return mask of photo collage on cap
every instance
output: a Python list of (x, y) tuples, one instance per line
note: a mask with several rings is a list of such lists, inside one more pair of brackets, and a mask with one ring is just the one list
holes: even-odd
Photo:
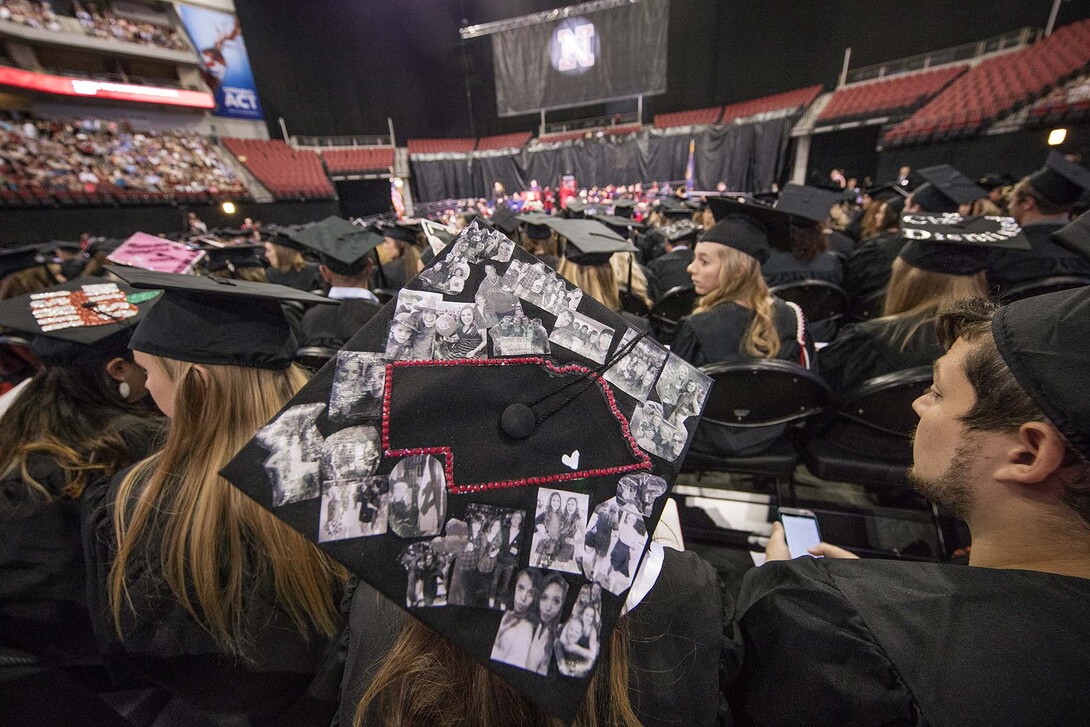
[[(502, 675), (532, 699), (559, 716), (573, 717), (604, 642), (616, 623), (700, 413), (711, 381), (573, 286), (499, 232), (473, 221), (330, 361), (224, 470), (224, 476), (408, 611)], [(524, 443), (500, 431), (502, 408), (520, 396), (534, 407), (537, 428)], [(475, 406), (494, 413), (478, 422)]]

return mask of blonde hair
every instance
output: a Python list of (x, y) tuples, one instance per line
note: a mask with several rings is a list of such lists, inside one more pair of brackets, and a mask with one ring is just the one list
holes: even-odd
[(634, 252), (629, 251), (614, 253), (610, 259), (611, 269), (619, 287), (623, 285), (628, 290), (629, 274), (631, 270), (631, 288), (628, 292), (636, 296), (646, 304), (649, 310), (653, 305), (648, 293), (648, 285), (646, 277), (640, 265), (636, 264)]
[(886, 290), (883, 314), (879, 321), (894, 323), (890, 330), (894, 342), (899, 342), (902, 351), (921, 326), (936, 319), (939, 310), (965, 297), (988, 297), (988, 288), (984, 271), (969, 275), (954, 275), (924, 270), (914, 266), (899, 257), (893, 261), (891, 278)]
[(175, 385), (175, 409), (165, 446), (159, 453), (140, 462), (120, 483), (114, 515), (117, 555), (108, 575), (109, 599), (116, 630), (121, 634), (122, 610), (126, 602), (133, 607), (128, 590), (128, 574), (143, 567), (158, 574), (193, 619), (229, 653), (245, 658), (250, 634), (246, 633), (247, 597), (262, 582), (271, 586), (276, 603), (289, 615), (301, 634), (312, 630), (330, 637), (338, 627), (335, 581), (344, 577), (343, 571), (314, 546), (220, 476), (219, 471), (307, 380), (305, 374), (294, 365), (282, 371), (219, 365), (198, 366), (191, 363), (156, 357), (155, 361)]
[(264, 283), (268, 282), (266, 271), (263, 267), (238, 267), (233, 271), (226, 268), (209, 272), (209, 277), (243, 280), (254, 282)]
[(988, 198), (981, 198), (973, 202), (971, 209), (970, 214), (974, 216), (1002, 216), (1003, 212), (997, 205)]
[(301, 271), (305, 266), (306, 262), (301, 252), (297, 249), (276, 243), (270, 243), (274, 249), (276, 261), (273, 267), (278, 271), (282, 273), (295, 272)]
[(59, 274), (59, 266), (51, 264), (39, 265), (12, 273), (0, 280), (0, 300), (6, 300), (42, 290), (56, 284), (56, 280)]
[[(411, 727), (440, 724), (450, 727), (506, 727), (511, 724), (532, 727), (566, 727), (569, 723), (548, 715), (514, 690), (508, 683), (468, 656), (458, 647), (415, 619), (406, 618), (400, 635), (389, 651), (356, 708), (353, 727), (362, 727), (369, 716), (387, 727)], [(629, 630), (626, 617), (618, 620), (610, 645), (608, 671), (605, 664), (592, 677), (581, 710), (571, 727), (639, 727), (641, 723), (629, 699)]]
[(756, 358), (769, 359), (776, 357), (780, 349), (780, 338), (774, 324), (772, 298), (762, 274), (759, 261), (755, 258), (726, 245), (714, 244), (707, 246), (714, 250), (720, 264), (718, 287), (700, 298), (693, 314), (704, 313), (723, 303), (732, 302), (754, 310), (754, 317), (739, 348), (741, 352)]
[(578, 287), (586, 294), (611, 310), (617, 311), (621, 309), (618, 285), (612, 265), (607, 263), (599, 265), (580, 265), (572, 262), (566, 258), (561, 258), (557, 270), (560, 275)]

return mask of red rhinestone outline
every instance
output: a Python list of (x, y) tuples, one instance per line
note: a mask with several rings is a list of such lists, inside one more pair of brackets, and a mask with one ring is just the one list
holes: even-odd
[[(506, 359), (405, 360), (387, 363), (383, 400), (382, 427), (382, 442), (385, 457), (432, 455), (443, 455), (445, 459), (445, 472), (448, 491), (454, 494), (461, 494), (507, 488), (543, 485), (592, 477), (617, 475), (639, 470), (651, 470), (653, 465), (648, 455), (639, 448), (631, 434), (628, 422), (618, 408), (611, 386), (596, 372), (576, 364), (558, 366), (551, 361), (540, 357), (517, 357)], [(394, 367), (453, 366), (508, 366), (512, 365), (543, 365), (553, 373), (576, 373), (589, 375), (604, 391), (611, 412), (621, 426), (622, 433), (634, 456), (641, 461), (628, 465), (560, 473), (551, 475), (493, 482), (459, 485), (455, 483), (453, 469), (453, 453), (450, 447), (438, 447), (399, 449), (391, 449), (389, 437), (390, 427), (389, 423), (392, 380)]]

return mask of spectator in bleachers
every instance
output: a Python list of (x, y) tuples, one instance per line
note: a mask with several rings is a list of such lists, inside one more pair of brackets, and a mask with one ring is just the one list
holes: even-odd
[(52, 31), (59, 31), (61, 26), (53, 9), (50, 2), (35, 2), (31, 0), (0, 0), (0, 20), (6, 20), (34, 28), (41, 28)]
[(86, 9), (76, 0), (72, 4), (77, 19), (86, 33), (95, 37), (105, 39), (114, 39), (154, 46), (175, 50), (185, 50), (189, 47), (174, 28), (140, 21), (135, 21), (120, 17), (107, 10), (100, 10), (94, 3), (88, 3)]

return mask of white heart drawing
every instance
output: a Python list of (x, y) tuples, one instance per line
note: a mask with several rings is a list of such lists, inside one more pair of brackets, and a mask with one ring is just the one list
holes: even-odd
[(563, 455), (561, 458), (563, 464), (573, 470), (577, 470), (579, 465), (580, 451), (577, 449), (570, 454)]

